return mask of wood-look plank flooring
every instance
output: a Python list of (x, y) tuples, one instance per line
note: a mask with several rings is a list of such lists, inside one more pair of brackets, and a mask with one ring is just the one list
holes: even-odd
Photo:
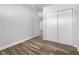
[(41, 36), (34, 38), (26, 41), (17, 45), (10, 47), (0, 51), (0, 55), (79, 55), (79, 54), (76, 48), (71, 46), (66, 45), (58, 43), (45, 40), (42, 40), (42, 36)]

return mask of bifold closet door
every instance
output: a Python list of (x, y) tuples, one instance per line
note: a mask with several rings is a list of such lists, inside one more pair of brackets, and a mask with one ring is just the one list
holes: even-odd
[(57, 12), (49, 12), (51, 13), (47, 13), (46, 16), (46, 37), (45, 35), (46, 39), (47, 40), (57, 42)]
[(73, 44), (72, 41), (73, 37), (72, 39), (73, 35), (72, 37), (73, 33), (72, 34), (73, 30), (73, 26), (72, 28), (73, 24), (73, 19), (72, 18), (73, 12), (72, 14), (72, 9), (68, 9), (66, 10), (62, 10), (58, 12), (58, 33), (59, 37), (58, 35), (58, 40), (60, 43), (69, 44), (67, 45), (72, 45)]

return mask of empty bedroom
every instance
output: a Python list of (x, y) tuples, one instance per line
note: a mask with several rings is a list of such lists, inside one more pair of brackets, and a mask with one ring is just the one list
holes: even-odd
[(0, 55), (79, 55), (79, 5), (77, 4), (0, 4)]

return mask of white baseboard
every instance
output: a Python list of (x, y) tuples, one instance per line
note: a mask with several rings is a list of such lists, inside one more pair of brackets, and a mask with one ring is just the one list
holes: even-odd
[(40, 34), (36, 35), (35, 35), (28, 38), (24, 39), (20, 41), (9, 44), (2, 47), (0, 47), (0, 50), (2, 50), (10, 47), (16, 45), (25, 41), (31, 39), (35, 37), (40, 36)]

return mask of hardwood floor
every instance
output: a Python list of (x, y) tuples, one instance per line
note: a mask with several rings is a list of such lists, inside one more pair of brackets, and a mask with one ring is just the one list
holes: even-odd
[(35, 38), (34, 38), (26, 41), (17, 45), (10, 47), (1, 51), (0, 50), (0, 55), (55, 55), (53, 54), (58, 55), (79, 55), (79, 54), (76, 48), (71, 46), (66, 45), (54, 42), (46, 41), (47, 40), (42, 40), (42, 37), (40, 36)]

